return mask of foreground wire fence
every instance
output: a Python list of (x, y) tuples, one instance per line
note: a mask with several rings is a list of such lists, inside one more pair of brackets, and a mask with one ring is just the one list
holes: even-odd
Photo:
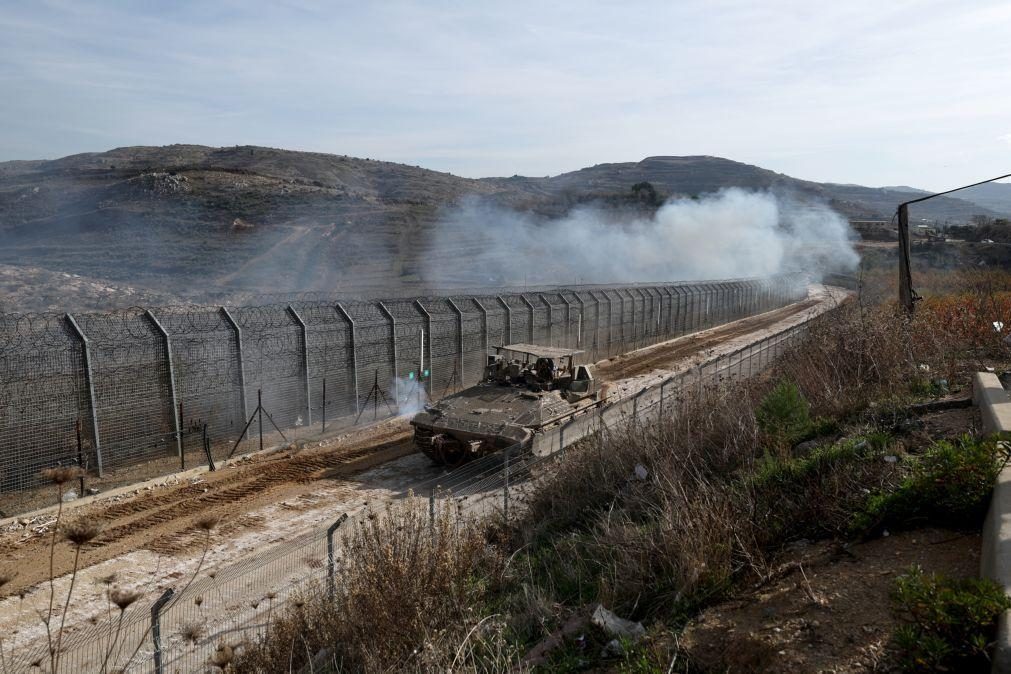
[(789, 304), (806, 296), (806, 279), (798, 273), (767, 278), (641, 286), (555, 288), (523, 293), (404, 298), (375, 301), (316, 299), (260, 306), (139, 308), (105, 313), (69, 314), (0, 314), (0, 511), (7, 517), (50, 504), (51, 493), (38, 489), (40, 470), (57, 465), (80, 465), (87, 470), (89, 487), (103, 489), (207, 463), (260, 447), (258, 432), (242, 434), (258, 413), (273, 442), (318, 437), (333, 430), (411, 410), (427, 397), (438, 397), (478, 381), (491, 346), (521, 341), (583, 349), (589, 360), (597, 360)]
[[(220, 646), (233, 647), (263, 638), (272, 617), (294, 596), (305, 591), (324, 591), (333, 584), (341, 555), (355, 553), (342, 547), (341, 527), (352, 527), (363, 512), (348, 520), (346, 513), (331, 524), (222, 571), (200, 573), (176, 592), (170, 590), (160, 597), (145, 597), (120, 614), (114, 609), (89, 627), (64, 638), (59, 671), (197, 672), (215, 671), (214, 654)], [(803, 340), (808, 328), (803, 322), (732, 351), (697, 363), (626, 398), (601, 403), (587, 413), (539, 436), (531, 448), (514, 447), (469, 463), (449, 473), (417, 483), (400, 495), (435, 513), (435, 502), (449, 500), (465, 514), (477, 516), (499, 513), (508, 518), (510, 512), (522, 507), (541, 466), (564, 459), (564, 450), (586, 435), (633, 420), (647, 420), (678, 413), (681, 405), (703, 387), (728, 386), (766, 370)], [(14, 672), (49, 670), (49, 651), (45, 640), (9, 651), (4, 670)]]

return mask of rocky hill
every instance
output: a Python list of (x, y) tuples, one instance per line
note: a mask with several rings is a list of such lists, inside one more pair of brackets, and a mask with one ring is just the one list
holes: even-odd
[[(629, 196), (632, 185), (650, 181), (661, 198), (700, 195), (730, 186), (787, 192), (829, 204), (849, 217), (887, 217), (910, 192), (804, 181), (753, 166), (715, 157), (650, 157), (640, 162), (599, 165), (547, 178), (526, 177), (469, 179), (412, 166), (352, 157), (254, 147), (217, 148), (188, 145), (130, 147), (45, 161), (0, 162), (0, 264), (10, 265), (5, 274), (9, 305), (16, 294), (19, 307), (34, 308), (31, 280), (42, 270), (79, 275), (103, 287), (101, 297), (112, 297), (122, 287), (126, 297), (171, 296), (195, 298), (208, 291), (290, 292), (305, 290), (369, 292), (423, 287), (423, 266), (436, 264), (456, 271), (459, 284), (488, 282), (465, 262), (480, 237), (442, 238), (436, 246), (430, 233), (445, 209), (468, 197), (546, 217), (561, 214), (578, 204), (595, 203), (616, 209), (644, 207)], [(968, 220), (973, 214), (998, 215), (995, 211), (958, 199), (942, 198), (918, 208), (916, 217)], [(18, 294), (9, 269), (34, 267)], [(50, 288), (42, 305), (49, 307), (55, 302)], [(470, 222), (465, 227), (478, 230), (484, 222)]]

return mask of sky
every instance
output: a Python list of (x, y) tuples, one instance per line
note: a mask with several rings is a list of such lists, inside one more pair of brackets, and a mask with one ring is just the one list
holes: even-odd
[(189, 143), (219, 146), (248, 144), (385, 159), (468, 176), (551, 175), (603, 162), (635, 161), (653, 155), (710, 155), (726, 157), (810, 180), (871, 185), (906, 185), (939, 190), (1011, 171), (1011, 2), (899, 0), (822, 3), (808, 0), (632, 2), (505, 2), (246, 0), (159, 1), (0, 0), (0, 160), (50, 158), (123, 146)]

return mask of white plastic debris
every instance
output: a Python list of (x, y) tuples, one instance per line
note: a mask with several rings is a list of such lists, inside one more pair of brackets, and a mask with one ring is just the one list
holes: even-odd
[(1002, 321), (993, 321), (992, 324), (996, 332), (1000, 332), (1003, 330), (1004, 324)]
[(888, 455), (884, 456), (884, 461), (888, 463), (895, 463), (898, 461), (898, 457), (894, 455)]
[(62, 502), (69, 502), (77, 499), (79, 494), (74, 490), (68, 490), (64, 495), (63, 493)]
[(595, 625), (599, 627), (610, 636), (628, 638), (634, 641), (643, 636), (646, 630), (641, 623), (629, 621), (621, 618), (599, 604), (594, 611), (591, 618), (591, 622)]
[(636, 464), (634, 469), (634, 473), (636, 478), (641, 481), (645, 481), (648, 476), (648, 472), (646, 468), (641, 464)]

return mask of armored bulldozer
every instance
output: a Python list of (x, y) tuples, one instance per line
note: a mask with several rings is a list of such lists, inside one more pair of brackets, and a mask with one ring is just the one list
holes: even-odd
[(512, 344), (495, 348), (496, 353), (488, 356), (483, 379), (480, 383), (428, 405), (412, 419), (416, 447), (438, 464), (455, 467), (471, 459), (514, 445), (528, 447), (536, 433), (564, 421), (594, 405), (601, 394), (593, 377), (592, 366), (573, 362), (582, 351), (525, 344)]

